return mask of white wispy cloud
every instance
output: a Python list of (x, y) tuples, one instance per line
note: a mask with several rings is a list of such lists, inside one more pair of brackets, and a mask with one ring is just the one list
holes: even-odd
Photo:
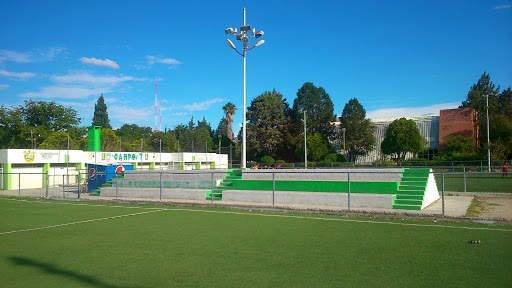
[(59, 54), (63, 53), (67, 49), (60, 47), (51, 47), (53, 48), (39, 49), (34, 49), (28, 52), (22, 52), (7, 50), (0, 50), (0, 63), (5, 62), (25, 63), (42, 62), (47, 62), (52, 60)]
[(461, 103), (459, 102), (455, 102), (451, 103), (445, 103), (432, 105), (428, 106), (418, 107), (411, 107), (393, 108), (379, 109), (367, 112), (367, 118), (373, 119), (390, 118), (400, 117), (415, 116), (438, 115), (440, 110), (457, 108)]
[(216, 103), (223, 102), (225, 101), (225, 99), (219, 98), (215, 98), (213, 99), (204, 101), (199, 103), (195, 102), (192, 104), (187, 104), (182, 106), (183, 109), (189, 111), (201, 111), (208, 110), (210, 106)]
[(10, 87), (10, 85), (4, 84), (0, 84), (0, 90), (4, 90)]
[(7, 61), (19, 63), (30, 63), (31, 61), (31, 53), (26, 53), (14, 51), (4, 50), (0, 50), (0, 63)]
[(171, 114), (174, 116), (182, 116), (187, 115), (190, 113), (186, 112), (176, 112)]
[(94, 89), (79, 87), (72, 87), (52, 86), (42, 88), (39, 92), (27, 92), (20, 95), (20, 97), (27, 98), (32, 98), (69, 99), (77, 99), (86, 98), (90, 96), (97, 96), (102, 93), (106, 93), (110, 91), (108, 88), (92, 88)]
[(77, 74), (59, 75), (61, 76), (55, 75), (51, 76), (51, 79), (56, 82), (61, 83), (87, 84), (102, 85), (115, 85), (123, 82), (130, 81), (146, 81), (151, 80), (146, 78), (138, 78), (130, 76), (98, 76), (92, 75), (88, 73), (79, 73)]
[(106, 67), (114, 69), (118, 69), (120, 68), (118, 64), (115, 62), (111, 60), (107, 59), (103, 60), (94, 58), (95, 57), (91, 58), (81, 57), (79, 60), (83, 63), (87, 64), (91, 64), (93, 65)]
[(154, 112), (154, 106), (152, 107), (148, 106), (148, 107), (133, 108), (133, 107), (118, 105), (112, 105), (108, 107), (109, 119), (118, 120), (123, 123), (140, 123), (148, 119)]
[(4, 70), (0, 70), (0, 76), (1, 76), (18, 79), (19, 80), (26, 80), (35, 76), (35, 74), (30, 72), (18, 72), (20, 73), (15, 72), (11, 72)]
[(171, 58), (163, 58), (159, 56), (147, 55), (146, 58), (147, 62), (151, 65), (155, 63), (159, 63), (163, 64), (174, 65), (182, 64), (179, 60)]
[(512, 4), (508, 4), (504, 5), (501, 5), (493, 6), (493, 10), (497, 10), (508, 9), (512, 8)]

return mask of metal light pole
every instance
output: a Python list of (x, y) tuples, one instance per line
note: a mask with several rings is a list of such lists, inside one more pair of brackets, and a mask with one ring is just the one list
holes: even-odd
[(491, 172), (491, 168), (490, 151), (490, 141), (489, 122), (489, 104), (488, 100), (489, 98), (489, 94), (487, 94), (486, 97), (486, 106), (487, 130), (487, 135), (488, 153), (488, 172)]
[(307, 168), (307, 150), (306, 127), (306, 110), (302, 111), (304, 112), (304, 117), (303, 121), (304, 125), (304, 139), (305, 155), (305, 168)]
[(241, 53), (238, 51), (232, 41), (228, 39), (226, 39), (227, 44), (239, 54), (243, 57), (243, 134), (242, 157), (241, 163), (244, 170), (246, 167), (246, 51), (250, 50), (263, 44), (266, 41), (262, 40), (258, 41), (253, 47), (249, 47), (249, 38), (258, 38), (263, 36), (264, 32), (260, 30), (261, 31), (256, 32), (256, 29), (251, 27), (250, 25), (246, 25), (246, 10), (244, 7), (244, 21), (243, 26), (240, 27), (240, 33), (237, 32), (237, 29), (229, 28), (225, 29), (225, 33), (227, 34), (236, 36), (236, 40), (240, 40), (243, 44), (243, 52)]

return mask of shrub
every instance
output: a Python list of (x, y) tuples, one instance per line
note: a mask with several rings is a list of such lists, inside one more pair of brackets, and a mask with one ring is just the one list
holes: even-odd
[(275, 162), (275, 161), (272, 157), (268, 156), (263, 156), (262, 158), (261, 156), (260, 163), (265, 164), (274, 164)]

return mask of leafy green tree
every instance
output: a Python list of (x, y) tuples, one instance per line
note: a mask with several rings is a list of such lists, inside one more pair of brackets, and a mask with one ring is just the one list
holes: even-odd
[(31, 148), (31, 143), (37, 144), (42, 142), (54, 132), (59, 131), (64, 131), (72, 128), (76, 128), (81, 119), (77, 117), (77, 111), (73, 109), (58, 105), (54, 101), (48, 102), (41, 101), (25, 100), (23, 106), (8, 108), (1, 105), (0, 112), (0, 148)]
[[(490, 75), (484, 71), (477, 83), (472, 86), (468, 92), (466, 100), (462, 102), (460, 108), (464, 108), (468, 107), (476, 109), (480, 115), (485, 115), (486, 111), (486, 95), (498, 95), (500, 87), (495, 85), (490, 79)], [(496, 109), (496, 97), (491, 96), (489, 99), (490, 112), (495, 111)]]
[(101, 145), (101, 151), (111, 152), (115, 151), (119, 151), (119, 146), (120, 140), (119, 138), (112, 129), (106, 128), (102, 128), (101, 131), (101, 142), (100, 147)]
[(164, 152), (177, 152), (177, 141), (175, 133), (172, 131), (165, 132), (159, 131), (154, 133), (153, 133), (150, 139), (149, 144), (150, 147), (153, 152), (159, 152), (160, 150), (160, 142), (161, 144), (161, 151)]
[(226, 126), (226, 130), (222, 131), (227, 137), (233, 141), (234, 139), (232, 126), (233, 124), (233, 115), (234, 115), (236, 111), (236, 107), (235, 106), (232, 102), (229, 102), (222, 108), (225, 114)]
[[(226, 118), (222, 118), (219, 122), (218, 126), (215, 133), (218, 134), (223, 135), (227, 137), (226, 130), (227, 132), (227, 122)], [(234, 141), (233, 139), (232, 141)], [(233, 138), (233, 135), (232, 136)]]
[[(50, 135), (44, 142), (39, 145), (38, 149), (59, 150), (67, 150), (68, 148), (68, 133), (66, 132), (57, 131), (50, 134)], [(69, 149), (72, 150), (77, 150), (79, 149), (79, 145), (70, 137), (69, 138)]]
[(355, 162), (359, 156), (367, 155), (371, 151), (372, 151), (375, 145), (375, 139), (372, 134), (373, 128), (369, 119), (366, 119), (366, 111), (356, 98), (352, 98), (345, 105), (340, 120), (342, 127), (346, 129), (345, 134), (345, 143), (348, 153), (349, 161)]
[(281, 94), (274, 89), (272, 92), (267, 91), (252, 100), (247, 113), (247, 145), (250, 156), (257, 158), (266, 155), (271, 156), (275, 156), (279, 148), (284, 142), (283, 133), (288, 120), (285, 116), (285, 112), (288, 107)]
[(301, 132), (303, 115), (302, 111), (306, 111), (306, 122), (307, 134), (313, 134), (318, 132), (327, 137), (331, 137), (334, 131), (334, 127), (331, 123), (335, 121), (334, 106), (329, 95), (324, 88), (314, 86), (313, 83), (307, 82), (297, 91), (297, 98), (294, 99), (292, 111), (290, 113), (293, 123), (294, 134), (299, 135)]
[(470, 107), (476, 109), (479, 115), (479, 124), (480, 137), (479, 141), (480, 145), (480, 153), (484, 154), (487, 150), (487, 119), (486, 115), (487, 111), (486, 104), (486, 100), (488, 100), (489, 106), (490, 141), (491, 157), (492, 159), (508, 158), (512, 156), (512, 150), (509, 139), (512, 132), (512, 90), (510, 87), (499, 93), (500, 85), (497, 86), (492, 82), (489, 74), (484, 72), (478, 81), (470, 89), (468, 93), (467, 98), (460, 107)]
[(104, 128), (112, 129), (109, 119), (107, 110), (107, 106), (105, 103), (104, 98), (102, 93), (95, 105), (95, 109), (94, 114), (92, 121), (92, 125), (95, 126), (100, 126)]
[(125, 143), (134, 143), (132, 142), (139, 140), (139, 142), (141, 138), (150, 138), (153, 132), (151, 127), (141, 127), (135, 124), (124, 124), (119, 128), (115, 130), (116, 135), (121, 138), (122, 142)]
[(331, 150), (331, 148), (328, 140), (326, 136), (318, 132), (317, 132), (312, 135), (307, 137), (308, 158), (311, 158), (311, 160), (316, 162), (322, 160)]
[(469, 138), (465, 138), (464, 136), (460, 135), (452, 135), (454, 136), (450, 136), (446, 139), (444, 147), (441, 147), (441, 152), (451, 154), (458, 153), (462, 153), (466, 154), (475, 153), (476, 151), (475, 141), (473, 139)]
[(388, 127), (386, 131), (386, 135), (381, 145), (382, 152), (387, 155), (395, 155), (394, 160), (398, 163), (404, 160), (407, 152), (418, 153), (423, 150), (425, 141), (421, 135), (415, 122), (402, 117), (402, 118), (393, 121)]
[(507, 118), (505, 114), (497, 114), (490, 118), (490, 126), (491, 150), (491, 158), (496, 160), (511, 159), (512, 157), (512, 119)]

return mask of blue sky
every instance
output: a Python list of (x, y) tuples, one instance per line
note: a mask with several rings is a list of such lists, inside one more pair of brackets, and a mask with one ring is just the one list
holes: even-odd
[(162, 128), (188, 123), (193, 115), (195, 122), (205, 117), (214, 130), (223, 116), (222, 107), (231, 100), (238, 109), (235, 118), (235, 134), (242, 121), (243, 91), (243, 59), (225, 44), (225, 39), (230, 38), (239, 48), (242, 43), (223, 33), (225, 28), (242, 26), (243, 21), (243, 6), (247, 7), (247, 23), (264, 32), (265, 44), (247, 52), (247, 103), (265, 91), (277, 90), (292, 104), (298, 90), (306, 81), (325, 88), (334, 103), (335, 112), (338, 116), (349, 99), (355, 97), (361, 102), (370, 118), (378, 118), (438, 114), (440, 109), (457, 107), (484, 71), (490, 73), (492, 81), (504, 88), (512, 86), (512, 1), (499, 0), (429, 1), (250, 1), (8, 1), (0, 1), (0, 103), (8, 107), (21, 105), (25, 99), (52, 101), (76, 109), (85, 127), (91, 124), (95, 103), (103, 92), (112, 126), (117, 128), (126, 123), (155, 127), (155, 79), (158, 79), (158, 98), (161, 102)]

